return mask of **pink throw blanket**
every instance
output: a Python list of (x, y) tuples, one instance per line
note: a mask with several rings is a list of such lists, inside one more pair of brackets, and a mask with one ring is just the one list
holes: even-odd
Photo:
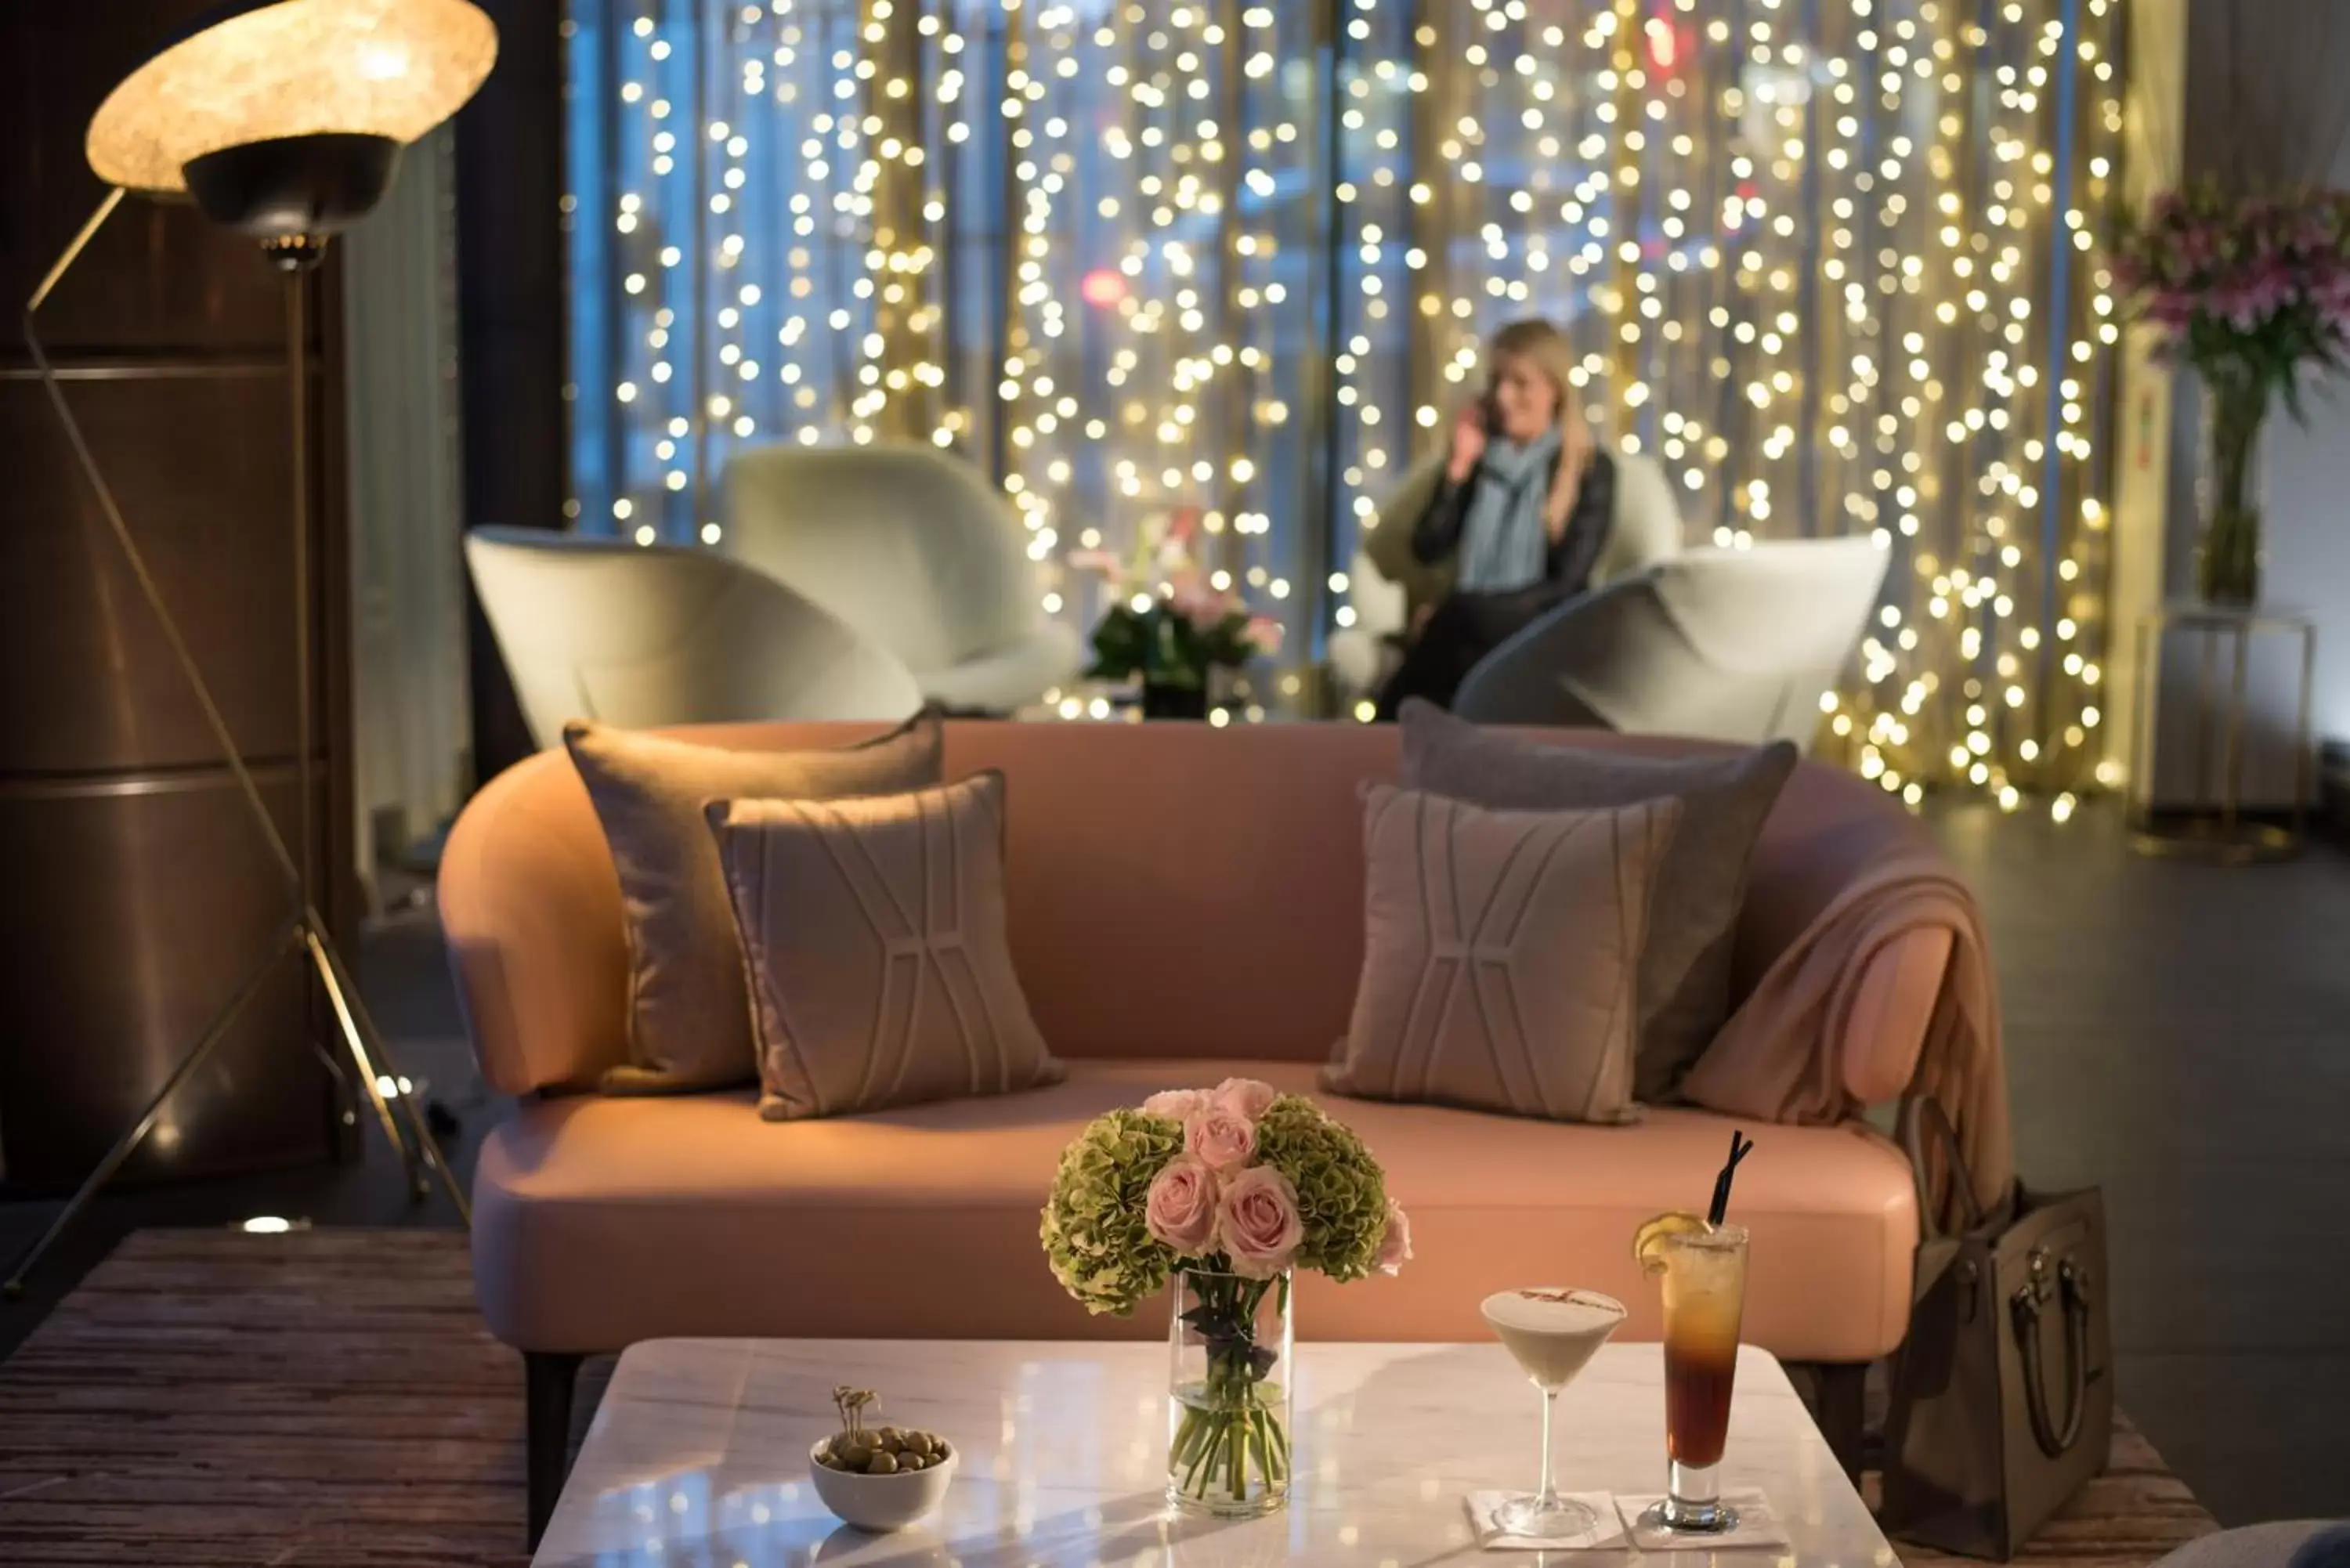
[[(1989, 1213), (2003, 1199), (2015, 1177), (1994, 981), (1978, 906), (1919, 824), (1848, 818), (1783, 839), (1776, 860), (1803, 855), (1806, 876), (1765, 877), (1759, 857), (1754, 886), (1781, 888), (1771, 908), (1750, 908), (1742, 954), (1768, 965), (1683, 1085), (1690, 1100), (1716, 1111), (1797, 1125), (1835, 1124), (1858, 1117), (1866, 1108), (1845, 1080), (1848, 1026), (1868, 958), (1889, 943), (1924, 928), (1949, 931), (1950, 955), (1907, 1092), (1938, 1100), (1956, 1128), (1979, 1205)], [(1945, 1172), (1936, 1170), (1928, 1199), (1946, 1227), (1960, 1219)]]

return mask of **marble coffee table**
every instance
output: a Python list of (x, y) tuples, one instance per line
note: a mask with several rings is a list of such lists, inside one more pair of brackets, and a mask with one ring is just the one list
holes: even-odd
[[(536, 1559), (534, 1568), (801, 1568), (805, 1564), (900, 1565), (904, 1568), (1248, 1568), (1286, 1563), (1414, 1568), (1442, 1562), (1619, 1568), (1640, 1552), (1484, 1553), (1475, 1546), (1461, 1500), (1469, 1490), (1531, 1485), (1536, 1462), (1539, 1398), (1499, 1345), (1303, 1345), (1297, 1349), (1295, 1475), (1287, 1511), (1239, 1524), (1173, 1515), (1162, 1500), (1167, 1352), (1160, 1344), (676, 1340), (642, 1343), (623, 1355)], [(1761, 1487), (1790, 1534), (1793, 1549), (1647, 1553), (1659, 1568), (1893, 1568), (1898, 1563), (1774, 1358), (1751, 1345), (1741, 1350), (1724, 1488)], [(881, 1391), (885, 1420), (934, 1429), (960, 1447), (960, 1469), (941, 1511), (911, 1532), (868, 1537), (831, 1519), (806, 1480), (808, 1446), (837, 1425), (828, 1391), (841, 1381)], [(1608, 1345), (1559, 1401), (1560, 1483), (1565, 1490), (1655, 1492), (1664, 1471), (1660, 1346)]]

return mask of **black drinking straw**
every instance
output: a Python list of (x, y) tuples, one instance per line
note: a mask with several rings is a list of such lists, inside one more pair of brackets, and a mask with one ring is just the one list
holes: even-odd
[(1742, 1131), (1733, 1129), (1729, 1159), (1717, 1177), (1708, 1214), (1709, 1225), (1720, 1226), (1724, 1220), (1736, 1168), (1754, 1146), (1752, 1139), (1743, 1138)]

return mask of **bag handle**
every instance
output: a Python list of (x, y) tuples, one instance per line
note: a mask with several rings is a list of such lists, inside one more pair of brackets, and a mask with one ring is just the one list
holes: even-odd
[(2034, 1249), (2029, 1259), (2030, 1278), (2012, 1297), (2024, 1387), (2024, 1402), (2038, 1447), (2051, 1459), (2060, 1457), (2079, 1439), (2087, 1407), (2088, 1343), (2091, 1315), (2085, 1275), (2069, 1257), (2056, 1266), (2055, 1293), (2061, 1294), (2064, 1305), (2067, 1414), (2060, 1428), (2049, 1410), (2040, 1339), (2043, 1303), (2051, 1292), (2048, 1275), (2049, 1258), (2045, 1249)]
[(1946, 1164), (1952, 1189), (1960, 1199), (1967, 1232), (1981, 1229), (1985, 1219), (1975, 1195), (1972, 1180), (1953, 1127), (1940, 1103), (1925, 1096), (1909, 1096), (1901, 1101), (1897, 1127), (1898, 1138), (1910, 1162), (1918, 1194), (1921, 1236), (1929, 1241), (1942, 1235), (1929, 1189), (1929, 1140), (1937, 1146)]

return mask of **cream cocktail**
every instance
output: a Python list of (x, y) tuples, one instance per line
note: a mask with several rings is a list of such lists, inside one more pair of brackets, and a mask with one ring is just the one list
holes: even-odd
[(1544, 1396), (1541, 1484), (1538, 1492), (1513, 1497), (1496, 1512), (1496, 1521), (1513, 1535), (1546, 1540), (1566, 1539), (1590, 1531), (1597, 1521), (1590, 1508), (1559, 1495), (1555, 1486), (1552, 1458), (1552, 1428), (1556, 1396), (1581, 1372), (1627, 1314), (1622, 1303), (1596, 1292), (1562, 1287), (1536, 1287), (1501, 1292), (1485, 1299), (1481, 1309), (1485, 1320)]

